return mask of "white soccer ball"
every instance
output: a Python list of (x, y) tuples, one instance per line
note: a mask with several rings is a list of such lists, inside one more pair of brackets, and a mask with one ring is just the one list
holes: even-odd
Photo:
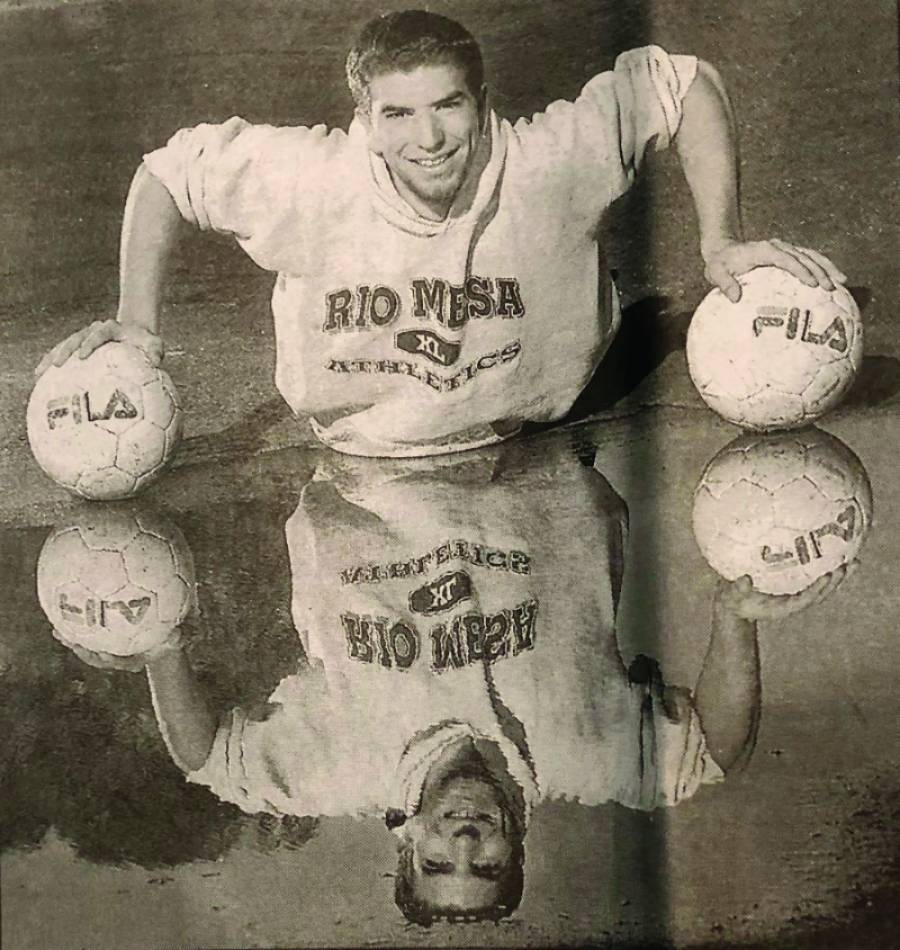
[(726, 420), (751, 430), (789, 429), (805, 426), (835, 406), (848, 391), (864, 357), (862, 324), (856, 303), (847, 289), (840, 285), (830, 292), (820, 287), (808, 287), (787, 272), (775, 267), (762, 267), (739, 277), (743, 295), (736, 305), (716, 288), (705, 297), (693, 316), (687, 336), (687, 358), (690, 375), (703, 400)]
[(863, 464), (845, 444), (821, 430), (810, 428), (794, 432), (769, 435), (743, 435), (723, 448), (708, 464), (695, 491), (693, 509), (693, 531), (700, 550), (713, 569), (728, 581), (749, 574), (757, 591), (772, 594), (792, 594), (803, 590), (819, 578), (855, 558), (872, 523), (873, 503), (871, 487)]
[(41, 607), (63, 643), (118, 656), (136, 656), (166, 642), (194, 606), (196, 581), (192, 554), (180, 530), (166, 519), (145, 510), (124, 511), (106, 506), (79, 512), (78, 518), (53, 530), (42, 547), (37, 566), (37, 590)]
[(44, 471), (60, 485), (88, 499), (117, 499), (132, 496), (160, 475), (174, 451), (182, 431), (182, 414), (174, 385), (165, 370), (152, 366), (140, 349), (124, 343), (108, 342), (84, 359), (72, 356), (60, 367), (51, 366), (35, 383), (27, 408), (27, 433), (34, 457)]

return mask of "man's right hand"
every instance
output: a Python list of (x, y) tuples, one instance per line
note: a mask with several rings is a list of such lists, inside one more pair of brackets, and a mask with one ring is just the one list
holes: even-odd
[(773, 595), (763, 593), (755, 589), (749, 575), (740, 576), (733, 582), (721, 580), (717, 589), (717, 597), (720, 603), (737, 616), (753, 621), (783, 619), (824, 601), (858, 568), (858, 562), (854, 560), (823, 575), (803, 590), (795, 594)]
[(159, 366), (163, 357), (164, 348), (162, 340), (155, 332), (133, 324), (123, 324), (114, 319), (97, 321), (75, 332), (51, 349), (38, 364), (34, 372), (35, 377), (39, 377), (51, 366), (60, 366), (73, 355), (83, 360), (106, 342), (125, 342), (135, 346), (143, 351), (153, 366)]

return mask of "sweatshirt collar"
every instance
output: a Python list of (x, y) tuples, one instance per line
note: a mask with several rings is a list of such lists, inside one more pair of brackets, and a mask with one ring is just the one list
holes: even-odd
[(540, 796), (540, 792), (536, 776), (520, 750), (499, 729), (495, 734), (485, 735), (468, 723), (460, 721), (445, 721), (419, 734), (410, 741), (402, 757), (397, 770), (393, 799), (407, 815), (416, 814), (420, 806), (423, 787), (429, 770), (449, 745), (463, 738), (494, 742), (503, 754), (510, 776), (522, 790), (525, 807), (525, 827), (529, 824), (532, 811)]

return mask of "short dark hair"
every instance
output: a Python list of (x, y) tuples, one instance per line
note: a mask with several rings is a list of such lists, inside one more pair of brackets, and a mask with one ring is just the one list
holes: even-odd
[(477, 97), (484, 83), (484, 70), (481, 52), (476, 40), (461, 24), (447, 17), (421, 10), (408, 10), (388, 14), (370, 21), (366, 24), (349, 53), (346, 62), (347, 81), (357, 107), (367, 112), (370, 108), (369, 84), (375, 76), (389, 72), (408, 72), (425, 65), (450, 63), (462, 68), (470, 92)]
[(440, 920), (460, 922), (497, 921), (512, 914), (520, 904), (524, 886), (524, 843), (521, 835), (517, 833), (512, 838), (512, 855), (497, 880), (499, 887), (497, 900), (493, 904), (470, 911), (450, 906), (435, 906), (420, 898), (416, 892), (413, 884), (415, 872), (412, 839), (406, 839), (400, 849), (395, 879), (395, 902), (408, 921), (427, 927)]

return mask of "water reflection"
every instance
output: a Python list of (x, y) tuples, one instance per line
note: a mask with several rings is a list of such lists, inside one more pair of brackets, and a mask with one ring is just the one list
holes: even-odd
[[(625, 504), (587, 457), (557, 440), (439, 460), (384, 462), (323, 456), (311, 480), (300, 477), (291, 497), (279, 467), (279, 492), (210, 512), (203, 506), (180, 517), (181, 531), (146, 513), (114, 515), (113, 505), (85, 509), (103, 518), (92, 526), (79, 517), (57, 527), (45, 545), (37, 580), (42, 601), (55, 626), (76, 624), (60, 641), (71, 651), (12, 658), (18, 678), (7, 697), (24, 766), (9, 798), (19, 818), (4, 843), (37, 845), (52, 826), (90, 860), (154, 867), (222, 856), (234, 847), (296, 848), (311, 840), (322, 818), (376, 818), (396, 835), (394, 899), (409, 921), (501, 919), (519, 907), (528, 874), (583, 877), (571, 886), (609, 889), (611, 915), (621, 906), (664, 929), (668, 903), (666, 822), (648, 813), (686, 800), (750, 760), (759, 730), (761, 694), (756, 622), (783, 617), (830, 595), (848, 572), (842, 563), (797, 594), (767, 594), (739, 577), (714, 587), (712, 622), (695, 691), (668, 684), (656, 659), (620, 652), (615, 619), (626, 570), (628, 515)], [(157, 617), (160, 592), (192, 585), (188, 539), (196, 554), (202, 616), (191, 610), (175, 630), (181, 596), (147, 652), (86, 639)], [(559, 824), (611, 832), (604, 842), (576, 844)], [(833, 477), (842, 471), (822, 434), (812, 454)], [(863, 477), (850, 466), (864, 523), (872, 520)], [(628, 563), (631, 590), (646, 587), (647, 564)], [(137, 592), (117, 580), (110, 555), (125, 565)], [(107, 671), (146, 668), (152, 696), (148, 703), (144, 678)], [(138, 538), (148, 568), (125, 554)], [(637, 544), (632, 557), (657, 561)], [(353, 854), (336, 853), (335, 864), (353, 861)], [(549, 853), (563, 839), (571, 850)]]
[[(694, 495), (693, 524), (695, 539), (708, 562), (723, 578), (734, 581), (744, 577), (741, 587), (770, 595), (793, 595), (812, 590), (830, 593), (856, 557), (870, 529), (873, 517), (873, 501), (870, 480), (860, 460), (842, 441), (813, 426), (802, 431), (740, 436), (720, 450), (706, 466)], [(809, 595), (789, 602), (795, 610), (823, 598)]]
[[(312, 818), (251, 816), (186, 782), (162, 743), (144, 677), (120, 672), (144, 670), (148, 650), (191, 649), (195, 666), (216, 676), (218, 694), (234, 668), (254, 693), (261, 678), (271, 687), (273, 669), (295, 668), (299, 645), (290, 659), (273, 623), (267, 630), (270, 656), (259, 673), (242, 661), (255, 644), (252, 634), (237, 649), (223, 623), (212, 639), (195, 611), (193, 546), (205, 567), (217, 546), (208, 517), (188, 516), (184, 530), (147, 505), (124, 505), (76, 505), (52, 531), (36, 528), (3, 532), (2, 547), (11, 601), (5, 604), (8, 636), (3, 636), (3, 689), (0, 693), (0, 716), (4, 725), (2, 848), (40, 848), (54, 833), (68, 843), (78, 856), (98, 864), (164, 869), (195, 861), (217, 861), (234, 848), (248, 847), (265, 852), (301, 847), (314, 834), (317, 822)], [(237, 571), (232, 559), (217, 557), (216, 566), (233, 589)], [(34, 580), (20, 574), (36, 565), (37, 602)], [(204, 609), (217, 621), (215, 606), (206, 596)], [(241, 618), (233, 604), (229, 613)]]
[[(615, 616), (623, 579), (628, 517), (623, 501), (600, 474), (563, 446), (533, 459), (509, 448), (442, 461), (384, 462), (328, 457), (305, 488), (285, 527), (291, 571), (293, 619), (309, 664), (283, 679), (261, 707), (234, 706), (217, 723), (184, 651), (167, 650), (147, 665), (155, 709), (170, 753), (189, 778), (251, 814), (380, 817), (397, 835), (396, 903), (408, 919), (425, 924), (437, 919), (498, 919), (514, 912), (522, 897), (525, 844), (533, 810), (540, 801), (571, 800), (587, 807), (613, 801), (641, 811), (679, 803), (706, 783), (718, 781), (745, 747), (754, 721), (753, 709), (734, 715), (734, 696), (712, 682), (743, 663), (752, 643), (714, 636), (696, 703), (688, 690), (667, 685), (656, 661), (642, 655), (626, 666), (617, 646)], [(702, 724), (707, 709), (717, 722), (718, 763), (710, 752)]]

